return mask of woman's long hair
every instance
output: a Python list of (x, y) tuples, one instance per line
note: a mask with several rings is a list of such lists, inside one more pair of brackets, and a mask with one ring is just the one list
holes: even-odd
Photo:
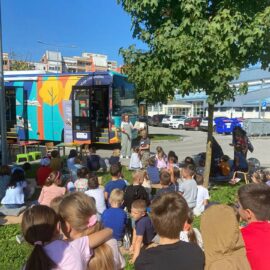
[(21, 226), (23, 235), (25, 239), (29, 244), (34, 245), (32, 252), (26, 263), (25, 270), (31, 270), (35, 269), (42, 270), (50, 270), (54, 267), (56, 267), (56, 265), (48, 256), (44, 250), (43, 245), (53, 239), (56, 229), (58, 221), (57, 215), (54, 210), (44, 205), (37, 205), (26, 210), (23, 216)]

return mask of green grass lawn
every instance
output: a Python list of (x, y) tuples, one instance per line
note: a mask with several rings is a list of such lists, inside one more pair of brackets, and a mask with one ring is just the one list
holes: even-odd
[[(27, 258), (31, 251), (31, 247), (25, 243), (20, 245), (16, 242), (15, 237), (18, 234), (20, 234), (20, 225), (8, 225), (4, 226), (0, 226), (0, 270), (13, 270), (21, 269), (21, 267), (25, 262)], [(236, 195), (239, 185), (233, 186), (223, 185), (214, 186), (210, 191), (211, 201), (219, 202), (224, 204), (233, 203), (236, 201)], [(111, 178), (109, 173), (99, 173), (99, 176), (103, 176), (103, 184), (105, 185)], [(131, 183), (131, 172), (124, 167), (123, 173), (125, 178)], [(26, 173), (28, 177), (35, 177), (35, 172), (31, 171), (37, 168), (36, 166), (32, 166), (32, 170)], [(127, 265), (125, 269), (130, 270), (134, 269), (133, 265), (128, 263), (129, 258), (130, 257), (126, 256)], [(200, 218), (195, 218), (193, 226), (199, 228)]]
[(158, 134), (150, 134), (149, 137), (152, 141), (165, 140), (180, 140), (183, 138), (179, 135), (174, 135)]

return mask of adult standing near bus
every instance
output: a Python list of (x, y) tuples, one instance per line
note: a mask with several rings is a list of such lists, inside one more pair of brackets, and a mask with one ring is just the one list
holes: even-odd
[(131, 144), (132, 134), (133, 124), (130, 122), (129, 117), (127, 114), (123, 114), (122, 116), (121, 129), (122, 134), (121, 135), (121, 154), (120, 158), (125, 158), (129, 159), (131, 154)]

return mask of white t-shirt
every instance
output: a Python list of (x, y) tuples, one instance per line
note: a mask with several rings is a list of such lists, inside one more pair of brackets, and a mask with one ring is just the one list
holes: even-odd
[[(203, 249), (203, 242), (202, 237), (200, 232), (197, 228), (193, 228), (193, 230), (195, 234), (197, 242), (197, 244), (201, 247), (199, 248)], [(181, 231), (180, 233), (180, 237), (179, 237), (181, 241), (188, 242), (189, 242), (188, 233), (187, 231)]]
[(27, 186), (27, 182), (26, 181), (22, 181), (17, 183), (16, 187), (9, 187), (6, 191), (5, 195), (2, 200), (1, 203), (2, 204), (20, 204), (18, 205), (24, 204), (24, 188), (28, 187)]
[(94, 198), (96, 203), (96, 207), (99, 214), (102, 214), (106, 208), (104, 194), (104, 190), (100, 188), (96, 188), (98, 189), (91, 189), (85, 192), (87, 195)]
[(93, 252), (89, 245), (89, 241), (88, 236), (85, 236), (74, 240), (70, 242), (61, 240), (56, 240), (44, 246), (44, 249), (46, 253), (57, 266), (56, 268), (53, 268), (53, 270), (83, 270), (87, 269), (88, 262), (93, 254)]
[(142, 164), (140, 159), (138, 153), (134, 153), (136, 152), (132, 153), (129, 165), (130, 170), (131, 169), (138, 169), (142, 168)]
[(200, 185), (198, 186), (197, 187), (198, 190), (197, 195), (196, 206), (194, 210), (194, 214), (196, 215), (200, 215), (205, 209), (204, 203), (203, 205), (204, 200), (208, 200), (210, 199), (208, 190), (204, 187)]

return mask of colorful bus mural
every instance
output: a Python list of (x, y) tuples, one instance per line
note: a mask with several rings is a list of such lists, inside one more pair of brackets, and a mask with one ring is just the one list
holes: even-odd
[(31, 73), (14, 72), (4, 75), (7, 106), (7, 129), (15, 126), (19, 140), (32, 140), (61, 142), (74, 142), (83, 144), (100, 143), (112, 144), (119, 142), (119, 136), (118, 132), (121, 122), (121, 114), (128, 113), (134, 121), (138, 113), (138, 108), (135, 99), (135, 90), (133, 85), (127, 81), (127, 77), (121, 74), (113, 72), (97, 72), (74, 74), (48, 74), (34, 71)]

